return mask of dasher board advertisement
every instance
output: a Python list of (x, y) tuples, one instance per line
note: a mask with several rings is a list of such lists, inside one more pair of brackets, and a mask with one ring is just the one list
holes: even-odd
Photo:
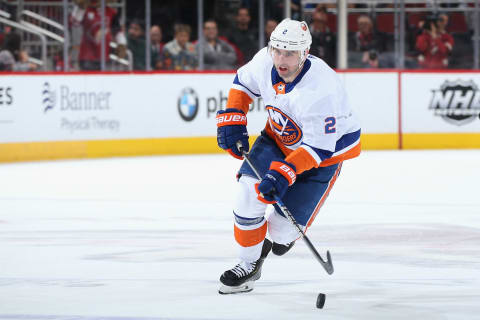
[(402, 73), (402, 128), (404, 133), (480, 133), (480, 74), (467, 72), (457, 73), (407, 73)]
[[(230, 86), (234, 78), (233, 74), (157, 74), (135, 75), (94, 75), (42, 76), (16, 75), (3, 78), (2, 103), (0, 107), (0, 142), (21, 142), (152, 138), (216, 136), (215, 114), (221, 108), (225, 108)], [(267, 114), (261, 100), (257, 99), (252, 105), (248, 117), (248, 125), (250, 132), (258, 134), (265, 125)]]

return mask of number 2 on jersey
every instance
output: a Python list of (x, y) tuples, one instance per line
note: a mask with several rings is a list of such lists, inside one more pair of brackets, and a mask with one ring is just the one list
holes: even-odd
[(336, 131), (335, 124), (336, 126), (336, 118), (334, 117), (327, 117), (325, 120), (325, 132), (326, 134), (335, 133)]

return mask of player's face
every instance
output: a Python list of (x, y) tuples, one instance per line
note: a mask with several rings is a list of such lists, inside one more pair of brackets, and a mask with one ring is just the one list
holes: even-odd
[(299, 68), (300, 56), (299, 51), (281, 50), (283, 49), (272, 48), (272, 56), (275, 67), (280, 76), (284, 79), (287, 80), (296, 74)]

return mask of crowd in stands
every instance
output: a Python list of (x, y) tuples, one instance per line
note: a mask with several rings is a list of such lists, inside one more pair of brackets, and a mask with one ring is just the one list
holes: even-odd
[[(143, 19), (130, 19), (126, 26), (120, 24), (118, 11), (110, 7), (105, 8), (105, 30), (101, 30), (100, 0), (75, 0), (73, 10), (69, 17), (71, 49), (69, 53), (70, 70), (101, 70), (101, 38), (105, 37), (105, 59), (108, 63), (107, 70), (146, 70), (146, 50), (150, 50), (151, 70), (196, 70), (199, 65), (200, 46), (203, 45), (203, 65), (205, 70), (232, 70), (248, 62), (259, 49), (258, 29), (251, 15), (252, 6), (249, 1), (241, 1), (246, 6), (238, 7), (230, 24), (224, 24), (222, 19), (213, 19), (209, 17), (203, 24), (203, 44), (196, 40), (196, 34), (192, 34), (193, 24), (175, 23), (170, 41), (165, 41), (166, 37), (160, 25), (153, 21), (150, 30), (146, 30)], [(449, 14), (444, 12), (436, 15), (426, 13), (408, 15), (406, 26), (407, 37), (405, 63), (406, 68), (416, 68), (439, 69), (452, 67), (451, 59), (461, 60), (454, 55), (463, 54), (455, 49), (457, 40), (449, 31)], [(348, 64), (350, 68), (394, 68), (396, 64), (394, 52), (393, 14), (382, 13), (373, 15), (361, 13), (349, 14), (348, 51)], [(321, 58), (334, 69), (337, 65), (337, 39), (336, 26), (337, 18), (332, 8), (327, 5), (317, 5), (304, 19), (308, 22), (312, 37), (310, 53)], [(0, 70), (19, 71), (33, 71), (37, 66), (29, 62), (28, 53), (22, 49), (20, 35), (7, 26), (0, 26)], [(266, 0), (268, 7), (264, 29), (266, 46), (270, 35), (281, 19), (284, 1)], [(301, 19), (300, 1), (292, 1), (292, 18)], [(63, 67), (63, 55), (60, 51), (54, 58), (54, 68), (60, 71)], [(150, 44), (146, 46), (146, 31), (150, 35)], [(471, 33), (468, 27), (462, 34)]]
[(2, 38), (2, 45), (0, 51), (0, 71), (34, 71), (38, 68), (35, 64), (29, 62), (28, 55), (27, 51), (21, 49), (21, 37), (19, 33), (14, 32), (9, 28), (4, 28), (4, 34)]

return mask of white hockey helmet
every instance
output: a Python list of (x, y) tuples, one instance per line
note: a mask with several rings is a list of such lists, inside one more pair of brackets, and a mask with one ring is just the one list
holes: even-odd
[(303, 21), (292, 20), (288, 17), (280, 22), (271, 34), (269, 45), (269, 51), (273, 48), (292, 51), (300, 51), (300, 56), (299, 67), (301, 67), (306, 58), (309, 49), (312, 42), (312, 38), (307, 23)]
[(304, 51), (309, 49), (312, 42), (312, 38), (306, 22), (293, 20), (286, 18), (280, 22), (271, 34), (269, 44), (272, 48), (276, 48), (284, 50), (293, 50)]

